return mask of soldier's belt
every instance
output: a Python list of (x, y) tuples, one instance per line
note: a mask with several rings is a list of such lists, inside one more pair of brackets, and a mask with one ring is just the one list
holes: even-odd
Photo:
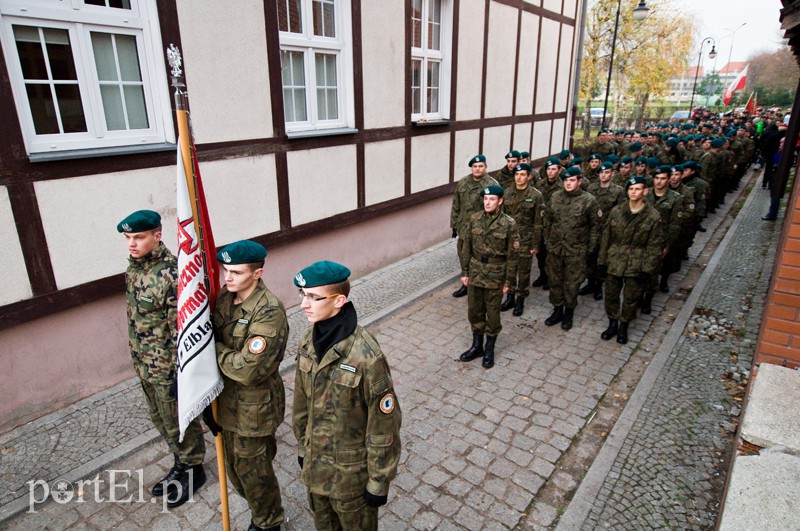
[(500, 263), (506, 262), (506, 256), (500, 256), (478, 255), (474, 255), (473, 258), (485, 264)]

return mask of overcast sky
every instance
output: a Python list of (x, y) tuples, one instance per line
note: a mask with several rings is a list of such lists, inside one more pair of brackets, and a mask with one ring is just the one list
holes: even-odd
[[(780, 30), (780, 14), (781, 4), (780, 0), (677, 0), (686, 12), (695, 15), (699, 31), (693, 54), (692, 64), (696, 64), (700, 41), (706, 37), (713, 37), (717, 43), (716, 69), (721, 69), (727, 62), (730, 53), (731, 61), (744, 61), (757, 52), (776, 50), (783, 42)], [(704, 66), (710, 69), (715, 63), (706, 56), (711, 47), (707, 44), (703, 48)], [(732, 38), (732, 31), (743, 23), (747, 23), (736, 31)]]

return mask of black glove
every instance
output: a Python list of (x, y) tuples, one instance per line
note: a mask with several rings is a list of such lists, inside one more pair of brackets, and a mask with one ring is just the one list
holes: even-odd
[(636, 277), (637, 281), (641, 283), (645, 284), (649, 282), (651, 278), (650, 274), (645, 272), (639, 272)]
[(168, 392), (168, 397), (177, 399), (178, 380), (176, 376), (170, 385)]
[(389, 496), (378, 496), (371, 493), (365, 489), (363, 496), (368, 507), (380, 507), (386, 504)]
[(218, 433), (222, 431), (222, 429), (213, 418), (212, 408), (210, 405), (203, 410), (202, 417), (204, 422), (214, 436), (216, 437)]
[(304, 457), (298, 455), (297, 458), (298, 463), (301, 470), (303, 469), (304, 459)]
[(601, 280), (603, 280), (607, 277), (608, 273), (608, 266), (606, 265), (598, 265), (596, 271), (596, 277)]
[(457, 236), (457, 232), (456, 228), (452, 228), (452, 233), (451, 238), (456, 238)]

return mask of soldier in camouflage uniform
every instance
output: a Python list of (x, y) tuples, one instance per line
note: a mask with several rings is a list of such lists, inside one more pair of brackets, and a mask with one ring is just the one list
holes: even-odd
[(581, 168), (584, 175), (583, 184), (585, 186), (597, 182), (600, 171), (600, 166), (602, 162), (602, 156), (596, 153), (590, 155), (584, 167)]
[[(458, 237), (457, 244), (457, 252), (461, 262), (464, 258), (464, 240), (470, 217), (474, 214), (482, 211), (481, 197), (478, 192), (487, 187), (498, 182), (486, 173), (486, 157), (479, 153), (468, 162), (472, 173), (460, 179), (456, 185), (451, 209), (450, 222), (453, 238)], [(456, 297), (462, 297), (468, 294), (466, 286), (462, 285), (452, 295)]]
[[(601, 166), (599, 181), (588, 186), (587, 191), (595, 197), (602, 215), (598, 229), (601, 235), (611, 210), (617, 205), (626, 201), (625, 191), (622, 187), (613, 183), (613, 165), (605, 161)], [(597, 276), (597, 249), (592, 249), (587, 260), (587, 284), (579, 289), (578, 294), (583, 295), (593, 294), (594, 300), (602, 300), (603, 296), (602, 289), (603, 282)]]
[(301, 336), (298, 347), (292, 415), (293, 432), (298, 442), (298, 460), (301, 470), (300, 479), (308, 488), (310, 506), (317, 530), (378, 530), (378, 508), (387, 502), (390, 483), (396, 476), (401, 451), (400, 430), (402, 417), (387, 360), (375, 338), (357, 323), (356, 309), (348, 299), (350, 289), (348, 268), (330, 261), (321, 261), (306, 267), (295, 276), (294, 283), (300, 290), (301, 306), (312, 325)]
[(251, 511), (251, 524), (247, 531), (278, 530), (284, 519), (279, 487), (272, 463), (277, 451), (275, 432), (283, 419), (285, 407), (285, 390), (278, 369), (283, 358), (288, 336), (288, 323), (283, 303), (267, 287), (261, 279), (267, 250), (259, 244), (246, 240), (229, 244), (216, 255), (224, 271), (225, 286), (220, 290), (213, 315), (217, 360), (225, 386), (218, 400), (218, 421), (222, 430), (227, 474), (237, 493), (246, 500)]
[(552, 326), (560, 322), (562, 329), (568, 330), (572, 327), (574, 309), (577, 305), (579, 287), (586, 277), (586, 269), (590, 251), (596, 248), (599, 234), (599, 223), (602, 218), (602, 213), (594, 196), (580, 188), (582, 178), (579, 168), (573, 167), (568, 169), (563, 176), (564, 189), (555, 192), (546, 206), (543, 229), (544, 239), (548, 249), (546, 268), (550, 282), (550, 301), (554, 307), (554, 312), (545, 320), (545, 325)]
[[(618, 343), (623, 344), (627, 343), (628, 324), (636, 318), (636, 309), (641, 297), (643, 287), (647, 284), (651, 275), (656, 274), (659, 266), (659, 258), (663, 247), (662, 224), (660, 215), (653, 207), (645, 203), (643, 199), (647, 191), (645, 178), (641, 176), (634, 176), (629, 179), (626, 189), (629, 201), (614, 208), (611, 213), (600, 242), (599, 267), (601, 276), (606, 276), (605, 285), (605, 307), (609, 322), (607, 329), (601, 334), (601, 339), (608, 341), (616, 335)], [(620, 296), (624, 286), (622, 305), (620, 307)]]
[(659, 285), (658, 274), (651, 276), (650, 282), (644, 288), (640, 310), (642, 314), (650, 314), (652, 299), (657, 288), (667, 286), (668, 278), (676, 263), (680, 263), (678, 239), (681, 233), (683, 222), (683, 196), (677, 192), (671, 190), (669, 184), (673, 166), (667, 165), (661, 165), (654, 177), (653, 187), (649, 189), (644, 201), (655, 208), (660, 214), (664, 231), (663, 248), (660, 255), (660, 267), (661, 281)]
[[(462, 272), (461, 281), (468, 289), (468, 317), (473, 335), (473, 345), (459, 357), (461, 361), (467, 362), (483, 355), (483, 367), (488, 369), (494, 366), (494, 350), (496, 339), (502, 328), (500, 317), (500, 310), (502, 295), (508, 292), (516, 281), (517, 267), (517, 257), (521, 246), (519, 233), (514, 219), (502, 212), (504, 189), (498, 185), (491, 185), (481, 191), (484, 211), (473, 215), (470, 220), (465, 244), (466, 256), (461, 263)], [(484, 333), (486, 337), (486, 344), (484, 348)]]
[[(539, 173), (544, 175), (534, 183), (534, 187), (542, 194), (545, 206), (556, 191), (563, 189), (563, 185), (560, 176), (564, 171), (560, 164), (558, 159), (552, 157), (545, 162)], [(536, 255), (537, 265), (539, 271), (539, 275), (532, 283), (532, 287), (542, 287), (543, 290), (549, 290), (549, 282), (546, 270), (547, 247), (543, 239), (540, 248)]]
[(518, 258), (516, 284), (507, 294), (507, 298), (501, 306), (501, 311), (506, 311), (513, 308), (513, 316), (521, 316), (524, 310), (524, 300), (530, 293), (530, 278), (533, 256), (538, 253), (541, 246), (542, 221), (544, 212), (544, 200), (542, 194), (530, 184), (532, 168), (529, 164), (518, 164), (515, 169), (515, 186), (506, 189), (503, 200), (503, 211), (515, 220), (520, 236), (520, 245)]
[[(676, 244), (676, 252), (673, 256), (674, 262), (669, 272), (671, 274), (680, 270), (681, 260), (688, 257), (688, 250), (694, 238), (696, 231), (695, 212), (696, 208), (695, 203), (695, 191), (684, 184), (682, 180), (683, 172), (683, 165), (677, 165), (673, 167), (670, 179), (670, 189), (678, 193), (683, 197), (682, 206), (683, 211), (680, 235)], [(668, 280), (662, 276), (661, 282), (658, 290), (665, 294), (669, 292)]]
[(683, 184), (694, 191), (695, 205), (695, 231), (705, 232), (706, 230), (700, 223), (706, 216), (706, 203), (709, 184), (698, 175), (698, 173), (702, 167), (693, 160), (684, 163), (682, 180)]
[(514, 183), (514, 169), (519, 162), (520, 152), (512, 150), (505, 154), (506, 165), (495, 171), (490, 173), (490, 176), (496, 180), (499, 184), (505, 188), (512, 186)]
[(174, 455), (174, 464), (168, 475), (152, 487), (151, 492), (155, 497), (167, 494), (167, 507), (176, 507), (185, 503), (206, 480), (202, 463), (205, 453), (205, 444), (198, 420), (192, 421), (186, 431), (183, 442), (179, 442), (179, 424), (176, 393), (177, 385), (176, 359), (177, 351), (177, 260), (161, 241), (161, 217), (156, 211), (142, 210), (130, 214), (117, 225), (117, 231), (124, 234), (130, 255), (126, 277), (127, 308), (129, 339), (132, 360), (145, 396), (151, 420)]

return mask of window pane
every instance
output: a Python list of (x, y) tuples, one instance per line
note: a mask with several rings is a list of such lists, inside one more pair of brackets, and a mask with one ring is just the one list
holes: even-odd
[(131, 9), (130, 0), (84, 0), (85, 4), (99, 6), (104, 7), (108, 7), (120, 9)]
[(428, 21), (427, 48), (433, 50), (440, 50), (441, 15), (441, 0), (428, 0)]
[(307, 121), (306, 98), (306, 94), (305, 89), (294, 89), (294, 115), (295, 121)]
[(281, 51), (282, 67), (282, 79), (284, 102), (284, 110), (285, 118), (286, 122), (306, 121), (307, 118), (305, 96), (304, 56), (303, 52), (290, 51)]
[(321, 120), (329, 120), (338, 118), (338, 109), (337, 96), (338, 92), (336, 70), (336, 66), (337, 56), (332, 54), (315, 54), (315, 65), (317, 89), (317, 104), (318, 118)]
[(53, 80), (77, 80), (77, 76), (71, 47), (69, 37), (67, 30), (45, 28), (43, 32)]
[(440, 50), (440, 24), (431, 22), (429, 22), (428, 27), (428, 37), (427, 48), (431, 50)]
[(312, 4), (313, 24), (313, 31), (314, 35), (335, 38), (334, 19), (334, 0), (313, 0)]
[(119, 60), (120, 73), (122, 81), (142, 81), (139, 63), (137, 46), (135, 36), (129, 35), (121, 35), (117, 34), (115, 38), (117, 53)]
[(77, 84), (61, 84), (55, 86), (56, 94), (62, 122), (63, 133), (86, 132), (87, 128), (82, 105), (79, 88)]
[(40, 40), (39, 32), (38, 28), (13, 25), (14, 33), (24, 79), (29, 80), (37, 79), (42, 80), (48, 79), (47, 69), (43, 50)]
[(296, 33), (302, 33), (301, 4), (301, 0), (276, 0), (278, 5), (279, 30), (282, 31)]
[(412, 113), (417, 114), (421, 112), (420, 105), (421, 107), (421, 83), (421, 76), (422, 60), (412, 60), (412, 79), (411, 83), (412, 99)]
[(427, 89), (426, 104), (428, 113), (439, 113), (439, 92), (440, 80), (439, 82), (440, 63), (436, 62), (429, 62), (427, 72)]
[(422, 12), (422, 0), (413, 0), (412, 5), (412, 47), (421, 48), (421, 34)]
[(149, 128), (149, 123), (148, 119), (143, 87), (139, 85), (129, 85), (123, 87), (123, 90), (129, 125), (128, 129), (145, 129)]
[(92, 32), (91, 36), (98, 78), (101, 81), (117, 81), (117, 67), (115, 59), (111, 34)]
[(107, 129), (111, 131), (118, 130), (127, 130), (126, 126), (121, 94), (119, 85), (104, 85), (100, 87), (106, 124)]
[(36, 134), (40, 135), (47, 134), (57, 134), (60, 132), (54, 104), (51, 92), (51, 88), (49, 84), (27, 84), (26, 89)]

